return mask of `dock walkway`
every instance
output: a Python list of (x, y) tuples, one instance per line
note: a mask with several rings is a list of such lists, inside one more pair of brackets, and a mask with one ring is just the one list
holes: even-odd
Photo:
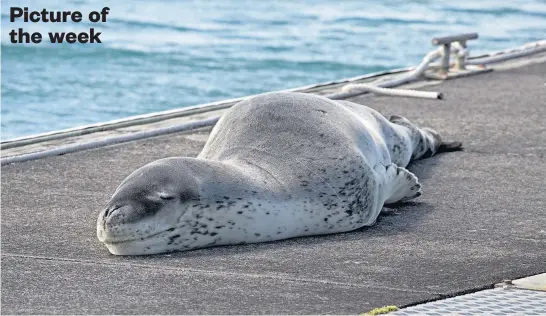
[(445, 139), (462, 141), (465, 148), (463, 152), (447, 153), (417, 162), (409, 167), (423, 183), (423, 196), (380, 218), (375, 226), (348, 233), (259, 244), (216, 248), (146, 257), (119, 257), (111, 255), (96, 237), (95, 227), (98, 213), (120, 182), (134, 169), (154, 160), (170, 156), (195, 156), (202, 149), (209, 129), (163, 136), (2, 167), (1, 254), (2, 314), (9, 314), (253, 314), (356, 314), (386, 305), (405, 306), (488, 288), (501, 281), (546, 272), (546, 62), (542, 62), (443, 82), (422, 89), (445, 92), (446, 100), (439, 101), (364, 95), (351, 100), (373, 107), (385, 115), (400, 114), (417, 123), (437, 129)]

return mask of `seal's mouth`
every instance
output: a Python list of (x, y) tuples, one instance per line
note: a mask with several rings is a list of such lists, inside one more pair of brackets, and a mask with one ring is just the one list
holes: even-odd
[(108, 236), (104, 238), (99, 238), (100, 241), (107, 247), (111, 254), (118, 255), (144, 255), (161, 253), (169, 251), (169, 241), (173, 234), (174, 228), (170, 228), (147, 236), (126, 238), (121, 237), (113, 238)]
[[(172, 227), (167, 229), (147, 235), (143, 236), (128, 236), (124, 238), (123, 236), (110, 236), (103, 230), (101, 235), (99, 232), (99, 240), (106, 244), (119, 244), (144, 241), (158, 237), (163, 237), (164, 234), (166, 236), (176, 228)], [(137, 232), (138, 234), (138, 229)]]
[(110, 244), (120, 244), (124, 243), (133, 242), (143, 241), (157, 236), (168, 232), (173, 230), (175, 229), (170, 229), (168, 230), (162, 231), (143, 237), (132, 238), (128, 239), (116, 238), (110, 238), (106, 237), (99, 241)]

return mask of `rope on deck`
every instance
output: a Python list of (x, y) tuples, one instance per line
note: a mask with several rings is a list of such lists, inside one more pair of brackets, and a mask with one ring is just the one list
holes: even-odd
[(215, 125), (219, 118), (218, 116), (213, 118), (191, 122), (170, 127), (138, 132), (126, 135), (107, 138), (101, 140), (80, 144), (64, 146), (39, 152), (3, 158), (1, 160), (1, 167), (9, 164), (34, 160), (52, 156), (56, 156), (86, 150), (142, 139), (155, 136), (163, 135), (191, 130)]
[[(179, 132), (187, 131), (199, 128), (214, 126), (220, 118), (214, 117), (209, 119), (191, 122), (175, 126), (147, 131), (138, 132), (131, 134), (108, 138), (81, 144), (71, 145), (56, 148), (39, 152), (3, 158), (0, 161), (2, 167), (9, 164), (34, 160), (52, 156), (62, 155), (79, 151), (91, 149), (162, 135)], [(411, 72), (406, 76), (396, 79), (379, 83), (378, 85), (362, 84), (351, 84), (344, 88), (342, 92), (324, 96), (334, 100), (349, 98), (367, 92), (373, 92), (379, 94), (395, 96), (416, 97), (434, 99), (443, 99), (442, 93), (397, 89), (385, 89), (392, 87), (401, 85), (412, 81), (422, 76), (431, 63), (441, 57), (452, 52), (457, 52), (463, 56), (468, 52), (462, 47), (455, 46), (453, 50), (447, 52), (439, 48), (427, 54), (419, 65)], [(468, 64), (484, 64), (493, 63), (508, 59), (520, 57), (546, 51), (546, 41), (540, 41), (528, 44), (516, 50), (499, 55), (465, 61)]]
[(395, 96), (418, 97), (437, 99), (443, 99), (442, 93), (430, 92), (430, 94), (424, 95), (422, 91), (395, 89), (385, 89), (388, 88), (398, 86), (415, 80), (421, 77), (430, 64), (441, 57), (443, 53), (441, 49), (436, 49), (425, 56), (420, 64), (411, 72), (407, 75), (400, 78), (388, 81), (382, 82), (376, 85), (364, 84), (350, 84), (345, 86), (342, 92), (329, 95), (327, 97), (334, 100), (344, 99), (358, 95), (368, 91), (380, 94)]
[[(204, 127), (214, 126), (221, 117), (214, 117), (209, 119), (191, 122), (175, 126), (147, 131), (138, 132), (131, 134), (113, 137), (81, 144), (64, 146), (39, 152), (3, 158), (0, 161), (1, 166), (55, 156), (117, 144), (146, 138), (150, 137), (191, 130)], [(344, 92), (327, 95), (325, 97), (335, 100), (342, 99), (361, 94), (365, 91), (373, 92), (379, 94), (393, 96), (399, 96), (425, 98), (432, 99), (443, 99), (442, 93), (400, 89), (388, 89), (384, 87), (390, 86), (399, 85), (413, 80), (421, 75), (427, 67), (430, 62), (439, 56), (437, 51), (428, 54), (420, 65), (413, 71), (409, 75), (402, 78), (382, 83), (382, 87), (365, 84), (356, 85), (356, 87), (349, 86), (349, 90)]]
[[(146, 138), (191, 130), (199, 128), (214, 126), (221, 117), (213, 117), (213, 118), (176, 125), (171, 127), (163, 128), (147, 131), (138, 132), (126, 135), (112, 137), (81, 144), (69, 145), (43, 151), (15, 156), (8, 157), (0, 159), (0, 165), (4, 166), (9, 164), (30, 161), (48, 157), (55, 156), (112, 145)], [(326, 97), (332, 99), (339, 99), (346, 98), (352, 95), (362, 94), (364, 90), (384, 95), (397, 96), (416, 97), (432, 99), (443, 99), (442, 93), (411, 90), (395, 89), (390, 89), (368, 85), (360, 85), (345, 92), (328, 95)], [(409, 77), (417, 76), (414, 71)]]

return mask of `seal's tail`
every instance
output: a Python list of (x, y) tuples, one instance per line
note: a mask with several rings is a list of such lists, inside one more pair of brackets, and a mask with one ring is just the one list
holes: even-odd
[(421, 185), (418, 181), (418, 178), (408, 170), (391, 163), (386, 166), (386, 179), (385, 184), (388, 189), (390, 185), (390, 191), (387, 191), (385, 203), (386, 204), (409, 200), (421, 196)]

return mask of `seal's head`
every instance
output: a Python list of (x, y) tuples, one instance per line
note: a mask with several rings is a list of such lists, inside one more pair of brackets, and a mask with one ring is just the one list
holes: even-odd
[(199, 186), (196, 178), (188, 167), (178, 158), (168, 158), (153, 162), (138, 169), (128, 176), (117, 189), (106, 206), (100, 213), (97, 223), (97, 235), (100, 241), (106, 245), (111, 253), (120, 255), (161, 253), (175, 250), (170, 248), (173, 238), (180, 236), (178, 224), (192, 201), (199, 198)]

